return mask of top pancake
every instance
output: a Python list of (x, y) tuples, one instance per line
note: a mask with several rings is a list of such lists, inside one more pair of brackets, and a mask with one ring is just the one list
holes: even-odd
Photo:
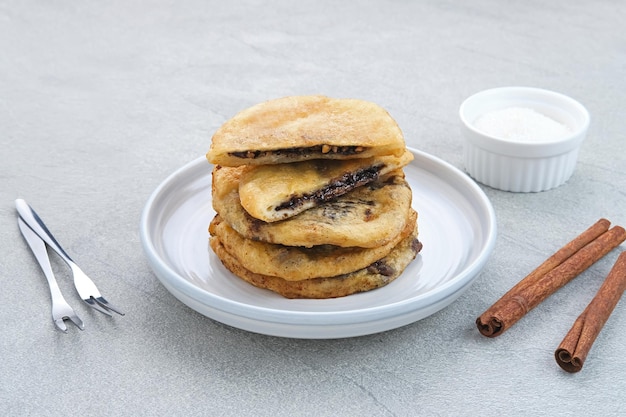
[(365, 158), (384, 155), (402, 155), (405, 149), (405, 143), (401, 130), (393, 118), (382, 108), (374, 103), (355, 99), (336, 99), (318, 95), (314, 96), (291, 96), (264, 102), (242, 111), (226, 122), (215, 132), (207, 158), (211, 163), (225, 166), (260, 165), (297, 162), (312, 159), (342, 159)]

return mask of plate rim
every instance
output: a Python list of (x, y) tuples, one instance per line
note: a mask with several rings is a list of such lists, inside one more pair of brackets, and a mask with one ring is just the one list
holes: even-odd
[[(151, 268), (161, 283), (172, 293), (170, 286), (176, 286), (176, 292), (181, 292), (187, 297), (207, 305), (213, 310), (218, 310), (227, 315), (232, 315), (265, 323), (281, 325), (296, 325), (317, 326), (374, 322), (408, 314), (416, 310), (425, 309), (449, 297), (457, 298), (456, 292), (467, 289), (471, 283), (478, 275), (490, 257), (495, 245), (497, 234), (497, 223), (494, 209), (487, 195), (471, 177), (446, 161), (422, 151), (407, 146), (416, 158), (428, 161), (431, 167), (427, 172), (433, 173), (433, 166), (462, 183), (462, 189), (455, 184), (454, 188), (467, 198), (469, 192), (482, 209), (482, 214), (487, 216), (488, 224), (484, 225), (486, 231), (483, 248), (476, 258), (451, 279), (432, 290), (407, 299), (377, 306), (339, 311), (287, 311), (274, 308), (247, 304), (212, 293), (195, 285), (169, 266), (157, 253), (149, 225), (153, 214), (154, 204), (164, 191), (175, 182), (178, 177), (190, 170), (197, 169), (202, 163), (206, 163), (208, 173), (212, 166), (203, 155), (178, 168), (164, 179), (151, 194), (142, 211), (140, 223), (140, 237), (143, 249)], [(452, 287), (457, 287), (451, 294), (445, 290)], [(419, 304), (425, 298), (430, 298), (429, 303)], [(312, 318), (316, 319), (315, 323), (310, 322)], [(324, 320), (331, 317), (332, 321)]]

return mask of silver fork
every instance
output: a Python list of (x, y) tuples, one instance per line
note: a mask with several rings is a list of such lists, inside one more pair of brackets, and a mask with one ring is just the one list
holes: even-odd
[(81, 298), (91, 307), (111, 317), (109, 310), (121, 315), (125, 315), (121, 311), (112, 305), (102, 296), (93, 282), (78, 266), (69, 256), (56, 240), (36, 212), (22, 199), (17, 199), (15, 203), (19, 215), (28, 226), (34, 232), (57, 253), (72, 270), (73, 278), (75, 287)]
[(67, 303), (62, 294), (53, 273), (44, 242), (26, 225), (22, 219), (18, 217), (18, 225), (21, 232), (42, 269), (48, 282), (52, 300), (52, 316), (54, 324), (62, 331), (67, 332), (67, 328), (63, 320), (67, 318), (83, 331), (84, 325), (71, 306)]

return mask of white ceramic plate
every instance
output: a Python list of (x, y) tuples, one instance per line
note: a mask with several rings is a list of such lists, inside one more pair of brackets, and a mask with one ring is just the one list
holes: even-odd
[(423, 249), (400, 277), (385, 287), (367, 292), (334, 299), (318, 300), (290, 300), (267, 290), (258, 289), (238, 278), (225, 269), (209, 247), (207, 227), (215, 213), (211, 203), (211, 166), (204, 157), (198, 158), (173, 173), (153, 192), (144, 209), (141, 221), (141, 239), (148, 261), (162, 284), (178, 299), (201, 314), (226, 324), (249, 331), (278, 336), (300, 338), (342, 338), (375, 333), (399, 327), (427, 317), (450, 304), (466, 290), (485, 264), (495, 244), (496, 224), (493, 208), (487, 197), (473, 180), (456, 168), (428, 154), (413, 150), (416, 159), (404, 169), (413, 193), (413, 206), (418, 211), (419, 236)]

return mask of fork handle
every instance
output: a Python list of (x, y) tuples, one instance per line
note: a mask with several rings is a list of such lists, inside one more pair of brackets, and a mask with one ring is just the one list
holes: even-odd
[(53, 310), (56, 300), (63, 298), (62, 294), (54, 275), (46, 250), (44, 243), (26, 224), (21, 217), (18, 220), (18, 225), (22, 234), (39, 264), (48, 282), (53, 304)]
[(75, 263), (56, 240), (39, 216), (25, 200), (21, 199), (17, 199), (15, 202), (18, 213), (24, 222), (62, 258), (70, 266)]

